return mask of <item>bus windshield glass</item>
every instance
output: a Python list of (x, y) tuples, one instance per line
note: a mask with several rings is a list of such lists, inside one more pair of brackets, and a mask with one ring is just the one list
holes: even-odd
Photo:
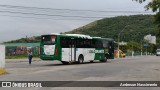
[(56, 36), (52, 35), (44, 35), (46, 36), (42, 36), (41, 39), (43, 44), (46, 45), (52, 45), (56, 44)]

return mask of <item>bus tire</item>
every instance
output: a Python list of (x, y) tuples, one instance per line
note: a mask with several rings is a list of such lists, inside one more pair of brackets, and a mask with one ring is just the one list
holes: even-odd
[(78, 64), (82, 64), (84, 60), (84, 59), (83, 55), (79, 55), (78, 60)]
[(95, 62), (93, 61), (93, 60), (89, 62), (91, 63)]
[(65, 61), (60, 61), (65, 65), (68, 65), (70, 63)]
[(99, 60), (102, 62), (107, 62), (107, 57), (104, 57), (104, 60)]

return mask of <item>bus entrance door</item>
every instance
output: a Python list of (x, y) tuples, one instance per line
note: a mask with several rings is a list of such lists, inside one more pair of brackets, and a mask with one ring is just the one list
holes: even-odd
[(75, 62), (76, 60), (76, 43), (75, 39), (71, 39), (69, 47), (70, 47), (69, 50), (70, 48), (69, 53), (69, 61), (71, 62)]

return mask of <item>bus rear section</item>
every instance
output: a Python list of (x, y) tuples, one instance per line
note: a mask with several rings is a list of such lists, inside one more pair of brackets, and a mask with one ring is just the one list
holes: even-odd
[(40, 58), (43, 60), (59, 60), (60, 57), (58, 53), (59, 53), (58, 44), (59, 44), (57, 39), (57, 35), (42, 35), (41, 37), (40, 52)]

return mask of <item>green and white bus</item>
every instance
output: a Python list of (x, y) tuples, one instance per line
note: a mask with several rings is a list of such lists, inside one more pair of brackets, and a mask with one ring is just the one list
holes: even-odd
[(62, 62), (64, 64), (66, 64), (74, 62), (80, 63), (87, 62), (92, 62), (95, 60), (99, 60), (106, 63), (107, 59), (114, 59), (114, 43), (113, 39), (108, 38), (92, 37), (88, 36), (90, 35), (72, 34), (49, 34), (47, 35), (43, 35), (41, 36), (40, 53), (40, 58), (43, 60), (58, 60)]

